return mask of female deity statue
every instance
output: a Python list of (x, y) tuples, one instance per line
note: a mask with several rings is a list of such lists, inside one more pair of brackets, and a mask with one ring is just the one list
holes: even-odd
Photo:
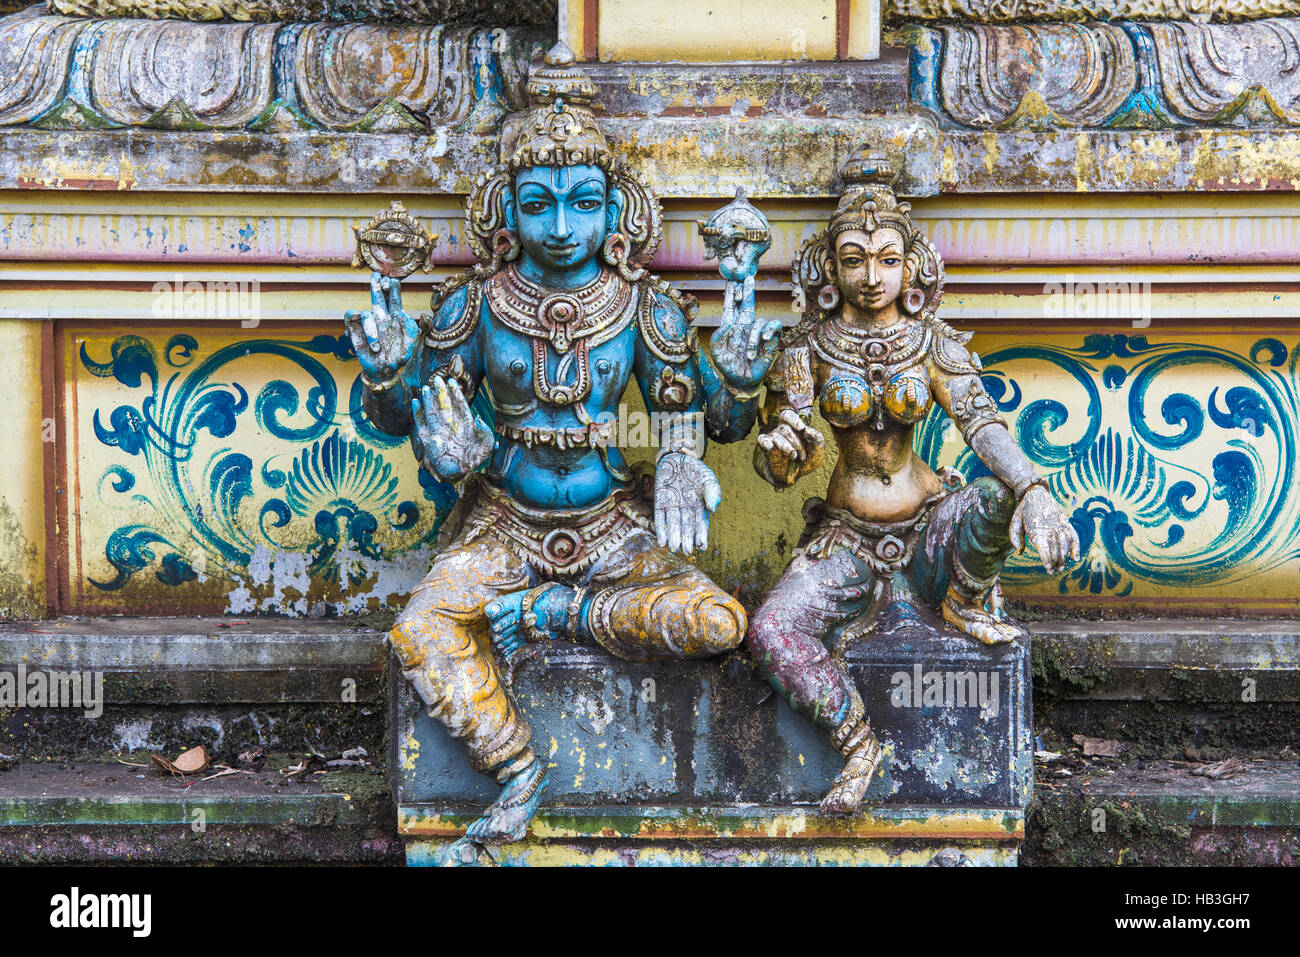
[[(781, 322), (755, 317), (752, 277), (765, 244), (743, 236), (730, 244), (728, 310), (707, 348), (700, 347), (690, 323), (694, 303), (644, 271), (662, 237), (660, 205), (648, 187), (613, 155), (590, 107), (596, 90), (561, 43), (528, 79), (533, 108), (503, 128), (500, 168), (480, 180), (467, 201), (467, 238), (480, 263), (436, 291), (431, 316), (410, 317), (403, 308), (397, 279), (373, 273), (371, 310), (346, 316), (362, 370), (366, 412), (389, 434), (410, 436), (417, 459), (439, 480), (465, 484), (456, 511), (447, 521), (435, 561), (390, 633), (390, 643), (431, 714), (462, 742), (473, 767), (496, 778), (502, 795), (466, 833), (472, 843), (506, 843), (523, 838), (546, 785), (546, 761), (531, 748), (531, 729), (517, 707), (507, 676), (525, 644), (558, 638), (599, 644), (614, 655), (634, 660), (702, 658), (735, 649), (746, 631), (745, 610), (683, 557), (706, 545), (710, 517), (722, 497), (716, 477), (702, 460), (706, 435), (723, 442), (746, 437), (757, 418), (759, 387), (776, 353)], [(660, 427), (652, 501), (616, 444), (618, 403), (633, 378)], [(469, 405), (484, 381), (489, 384), (494, 424), (480, 420)]]
[[(943, 284), (942, 259), (894, 194), (888, 161), (870, 158), (854, 162), (844, 174), (848, 185), (826, 229), (805, 244), (794, 266), (794, 278), (810, 304), (800, 324), (783, 337), (784, 351), (769, 373), (754, 466), (773, 486), (783, 489), (817, 468), (824, 456), (824, 438), (810, 421), (814, 396), (840, 451), (824, 500), (813, 498), (803, 508), (808, 525), (786, 572), (752, 618), (746, 642), (761, 671), (791, 706), (827, 729), (847, 762), (820, 805), (829, 813), (849, 813), (857, 808), (882, 760), (881, 746), (871, 729), (861, 695), (828, 648), (845, 629), (860, 635), (889, 603), (900, 601), (939, 612), (945, 621), (977, 641), (991, 644), (1016, 640), (1025, 630), (1003, 616), (997, 580), (1008, 554), (1032, 544), (1048, 572), (1057, 572), (1080, 553), (1077, 534), (1046, 484), (1017, 445), (981, 382), (979, 358), (965, 347), (971, 336), (948, 327), (937, 315)], [(954, 469), (938, 476), (913, 450), (913, 431), (929, 412), (937, 402), (990, 473), (966, 484)]]

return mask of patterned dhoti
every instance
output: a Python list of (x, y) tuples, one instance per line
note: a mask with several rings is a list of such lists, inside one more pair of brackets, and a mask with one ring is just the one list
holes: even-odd
[(987, 596), (1012, 548), (1008, 530), (1016, 503), (1014, 493), (998, 479), (986, 475), (959, 489), (943, 492), (926, 502), (914, 519), (888, 525), (867, 523), (814, 499), (804, 511), (810, 523), (792, 562), (754, 616), (745, 642), (763, 674), (797, 712), (808, 714), (816, 723), (833, 730), (861, 704), (856, 691), (829, 653), (826, 640), (836, 628), (868, 626), (882, 602), (910, 598), (937, 610), (950, 587), (971, 601)]
[(621, 658), (642, 661), (707, 657), (737, 648), (746, 631), (745, 609), (681, 556), (659, 546), (653, 533), (648, 503), (633, 489), (621, 490), (595, 506), (578, 510), (533, 510), (515, 502), (484, 481), (467, 492), (465, 518), (412, 596), (389, 636), (407, 679), (411, 681), (430, 711), (466, 749), (472, 765), (481, 772), (511, 767), (528, 750), (531, 732), (502, 679), (502, 671), (491, 644), (485, 607), (496, 598), (550, 581), (591, 590), (588, 632), (604, 649)]

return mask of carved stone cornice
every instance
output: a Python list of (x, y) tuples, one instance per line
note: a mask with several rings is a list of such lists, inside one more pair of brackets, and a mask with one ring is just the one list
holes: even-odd
[(1234, 24), (1178, 22), (990, 25), (952, 24), (907, 27), (899, 33), (912, 46), (911, 101), (935, 111), (944, 126), (973, 129), (1038, 131), (1077, 128), (1154, 130), (1205, 127), (1260, 129), (1300, 126), (1300, 18), (1274, 18)]
[(468, 20), (502, 26), (523, 25), (549, 25), (555, 21), (556, 0), (48, 0), (50, 12), (79, 17), (163, 19), (198, 21), (280, 22), (303, 21), (397, 21), (435, 23)]
[(522, 85), (528, 59), (544, 38), (524, 28), (497, 30), (446, 24), (350, 23), (226, 24), (167, 20), (75, 19), (30, 10), (0, 19), (0, 126), (29, 125), (47, 129), (104, 129), (127, 127), (173, 130), (428, 132), (438, 127), (473, 133), (495, 128), (502, 115), (523, 105)]
[(1078, 22), (1093, 21), (1146, 20), (1210, 22), (1242, 21), (1277, 16), (1300, 15), (1300, 0), (884, 0), (885, 18), (893, 22), (910, 21), (964, 21), (970, 23), (999, 24), (1039, 21)]

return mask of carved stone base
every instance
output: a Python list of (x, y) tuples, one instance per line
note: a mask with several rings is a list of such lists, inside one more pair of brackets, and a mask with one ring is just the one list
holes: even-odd
[[(791, 710), (756, 675), (748, 657), (739, 653), (717, 661), (638, 664), (613, 659), (602, 651), (555, 642), (516, 676), (517, 699), (532, 726), (534, 747), (551, 764), (551, 784), (528, 841), (490, 851), (497, 863), (1001, 864), (1014, 862), (1032, 789), (1032, 756), (1028, 650), (1023, 644), (988, 649), (950, 630), (940, 631), (902, 605), (889, 608), (872, 636), (857, 643), (845, 656), (887, 757), (860, 814), (843, 818), (821, 814), (816, 804), (843, 763), (824, 731)], [(472, 771), (457, 743), (428, 715), (404, 681), (395, 682), (392, 762), (400, 830), (410, 864), (439, 863), (441, 852), (495, 795), (493, 781)], [(985, 690), (985, 707), (966, 699), (970, 688)]]

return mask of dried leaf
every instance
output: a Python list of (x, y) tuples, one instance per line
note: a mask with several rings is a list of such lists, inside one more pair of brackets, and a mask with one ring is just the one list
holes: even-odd
[(154, 754), (152, 758), (157, 766), (173, 774), (186, 775), (195, 774), (206, 770), (209, 766), (209, 758), (205, 747), (201, 745), (183, 752), (173, 762)]
[(1081, 747), (1085, 756), (1094, 756), (1117, 757), (1120, 749), (1120, 742), (1112, 739), (1103, 739), (1087, 737), (1083, 735), (1074, 735), (1072, 740)]
[(1242, 760), (1235, 758), (1230, 758), (1223, 761), (1202, 765), (1196, 768), (1192, 769), (1191, 773), (1196, 776), (1204, 776), (1214, 780), (1224, 780), (1245, 773), (1248, 769), (1248, 765)]

